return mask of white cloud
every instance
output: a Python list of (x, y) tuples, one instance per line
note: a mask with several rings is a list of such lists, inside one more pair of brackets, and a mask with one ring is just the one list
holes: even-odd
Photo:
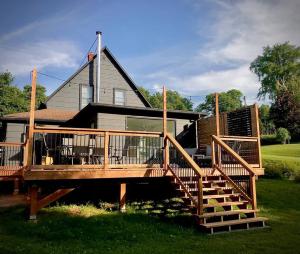
[(78, 61), (78, 57), (79, 50), (73, 43), (69, 41), (59, 40), (48, 41), (41, 41), (33, 43), (24, 44), (15, 48), (5, 47), (0, 47), (0, 70), (7, 70), (11, 71), (15, 75), (21, 75), (26, 74), (35, 67), (39, 70), (48, 67), (57, 67), (72, 68), (77, 67)]
[[(196, 48), (194, 54), (187, 55), (184, 48), (181, 52), (179, 49), (175, 55), (155, 52), (157, 65), (154, 58), (149, 56), (141, 57), (137, 62), (139, 65), (138, 69), (142, 71), (137, 77), (140, 83), (149, 87), (154, 87), (154, 84), (166, 84), (169, 88), (177, 90), (186, 95), (204, 95), (210, 92), (223, 91), (233, 88), (240, 89), (252, 102), (255, 98), (259, 87), (258, 81), (254, 74), (250, 72), (249, 67), (251, 62), (257, 55), (262, 53), (262, 48), (267, 45), (289, 41), (294, 44), (300, 45), (300, 31), (299, 27), (300, 21), (300, 0), (272, 0), (268, 1), (250, 0), (232, 1), (216, 0), (212, 2), (216, 7), (213, 12), (215, 22), (208, 27), (205, 36), (210, 40), (204, 45), (200, 45)], [(203, 5), (197, 5), (197, 1), (193, 1), (193, 8), (203, 8)], [(203, 33), (203, 28), (199, 27), (199, 34)], [(149, 65), (151, 68), (148, 67), (142, 68), (143, 64), (145, 66)], [(166, 60), (166, 66), (163, 65), (165, 57)], [(150, 74), (144, 70), (152, 71)], [(199, 9), (199, 12), (204, 11)]]

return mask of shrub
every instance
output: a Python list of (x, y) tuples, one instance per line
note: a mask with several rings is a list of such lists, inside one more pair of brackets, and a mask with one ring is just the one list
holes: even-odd
[(290, 134), (288, 130), (284, 128), (278, 128), (276, 132), (276, 137), (278, 141), (279, 141), (283, 144), (289, 143), (291, 138)]
[(262, 135), (261, 138), (261, 145), (267, 145), (280, 144), (280, 143), (277, 139), (275, 134), (271, 134), (269, 135)]
[(274, 160), (270, 160), (264, 159), (263, 162), (263, 166), (265, 169), (265, 177), (270, 178), (291, 178), (294, 176), (297, 169), (298, 167), (299, 169), (299, 165), (296, 164), (291, 162), (286, 161)]

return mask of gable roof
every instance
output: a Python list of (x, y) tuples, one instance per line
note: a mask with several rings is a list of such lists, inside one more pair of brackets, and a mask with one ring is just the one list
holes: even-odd
[[(108, 49), (106, 46), (102, 48), (101, 52), (106, 53), (105, 54), (117, 69), (128, 83), (131, 88), (137, 95), (147, 108), (148, 107), (152, 107), (151, 105), (139, 90), (137, 86), (125, 70), (112, 54)], [(46, 103), (60, 90), (66, 85), (76, 76), (87, 66), (93, 61), (94, 61), (97, 56), (98, 55), (95, 55), (92, 60), (91, 60), (87, 62), (82, 66), (72, 75), (61, 85), (49, 96), (48, 97), (45, 103)]]
[[(63, 123), (73, 118), (78, 112), (79, 111), (70, 111), (55, 109), (43, 109), (41, 110), (36, 110), (35, 113), (35, 121), (40, 122)], [(1, 117), (1, 120), (4, 121), (15, 122), (13, 121), (20, 122), (28, 122), (29, 120), (30, 112), (22, 112), (20, 113), (8, 114)]]

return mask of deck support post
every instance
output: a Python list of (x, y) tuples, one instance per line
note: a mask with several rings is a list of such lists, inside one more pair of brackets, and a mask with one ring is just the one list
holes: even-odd
[(20, 183), (20, 179), (19, 178), (15, 178), (14, 181), (14, 186), (13, 195), (15, 195), (19, 194)]
[(36, 220), (37, 216), (38, 206), (38, 187), (35, 185), (33, 185), (29, 187), (30, 205), (30, 210), (29, 219), (32, 220)]
[(120, 186), (120, 192), (119, 207), (120, 212), (126, 212), (126, 183), (121, 183)]

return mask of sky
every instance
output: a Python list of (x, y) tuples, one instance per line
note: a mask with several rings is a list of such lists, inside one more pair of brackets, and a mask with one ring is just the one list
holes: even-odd
[[(95, 31), (100, 30), (103, 34), (103, 45), (106, 45), (137, 84), (152, 90), (159, 89), (164, 85), (169, 89), (176, 90), (197, 104), (209, 93), (226, 91), (233, 88), (242, 90), (249, 104), (258, 101), (256, 97), (259, 87), (258, 79), (249, 69), (250, 64), (262, 51), (264, 46), (287, 42), (300, 46), (300, 0), (165, 0), (155, 1), (129, 0), (125, 1), (79, 0), (50, 1), (30, 0), (25, 1), (9, 0), (1, 0), (1, 13), (0, 20), (0, 72), (8, 70), (15, 76), (15, 84), (21, 87), (30, 82), (30, 71), (35, 67), (42, 73), (61, 78), (66, 79), (78, 69), (89, 48), (96, 38)], [(63, 81), (38, 74), (38, 82), (46, 87), (49, 96)]]

